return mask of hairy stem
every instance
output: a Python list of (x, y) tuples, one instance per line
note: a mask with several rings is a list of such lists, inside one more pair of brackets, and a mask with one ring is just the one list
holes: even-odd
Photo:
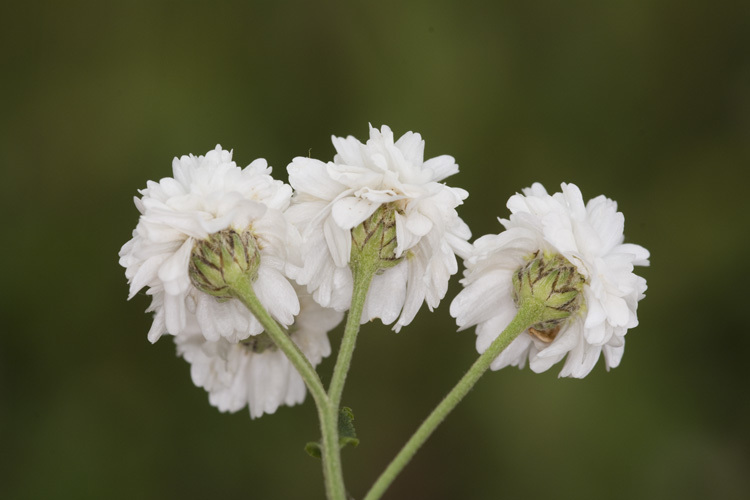
[(354, 286), (351, 306), (348, 313), (346, 325), (329, 389), (329, 396), (333, 407), (339, 409), (344, 386), (351, 362), (360, 326), (361, 316), (368, 290), (374, 274), (367, 269), (363, 270), (354, 269)]
[(422, 445), (471, 389), (490, 366), (492, 362), (519, 334), (538, 321), (545, 307), (543, 303), (529, 300), (525, 302), (518, 311), (515, 317), (507, 327), (475, 362), (458, 383), (445, 397), (421, 425), (379, 477), (365, 497), (365, 500), (376, 500), (380, 498)]
[[(338, 415), (344, 386), (351, 362), (360, 326), (361, 315), (371, 280), (375, 273), (373, 269), (353, 266), (354, 287), (351, 306), (347, 317), (347, 321), (328, 393), (329, 403), (325, 420), (327, 428), (323, 436), (322, 457), (326, 467), (342, 478), (341, 485), (344, 489), (338, 429)], [(333, 497), (345, 499), (345, 490), (340, 497)]]
[(343, 476), (340, 461), (331, 459), (331, 454), (330, 450), (334, 450), (335, 456), (339, 456), (337, 423), (338, 423), (337, 407), (332, 404), (316, 371), (299, 348), (274, 320), (260, 302), (255, 294), (249, 281), (245, 281), (232, 287), (233, 295), (243, 303), (258, 320), (275, 343), (284, 353), (300, 374), (311, 393), (315, 401), (320, 422), (324, 453), (323, 458), (323, 470), (327, 495), (330, 500), (346, 500)]

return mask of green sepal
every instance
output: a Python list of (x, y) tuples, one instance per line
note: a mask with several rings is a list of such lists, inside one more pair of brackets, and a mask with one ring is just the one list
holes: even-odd
[[(339, 445), (342, 450), (346, 445), (356, 446), (360, 443), (356, 435), (354, 424), (354, 414), (350, 407), (342, 407), (339, 411), (338, 425), (339, 435)], [(308, 442), (305, 446), (305, 450), (310, 456), (321, 459), (322, 451), (320, 441), (315, 442)]]

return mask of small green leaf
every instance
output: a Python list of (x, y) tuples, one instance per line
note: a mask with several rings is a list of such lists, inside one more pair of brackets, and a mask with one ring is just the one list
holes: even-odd
[(321, 459), (321, 447), (319, 442), (308, 442), (305, 446), (305, 450), (311, 457)]
[[(339, 412), (338, 424), (339, 436), (339, 447), (343, 448), (348, 445), (355, 446), (359, 445), (359, 440), (356, 436), (354, 424), (354, 414), (350, 407), (342, 407)], [(305, 451), (312, 457), (320, 459), (322, 454), (322, 448), (320, 442), (308, 442), (305, 446)]]
[(354, 414), (350, 407), (342, 407), (339, 412), (339, 419), (338, 423), (339, 433), (339, 444), (341, 449), (347, 445), (357, 446), (360, 440), (356, 437), (356, 433), (354, 425)]

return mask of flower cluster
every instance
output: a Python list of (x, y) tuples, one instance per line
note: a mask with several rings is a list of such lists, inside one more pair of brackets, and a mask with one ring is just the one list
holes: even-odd
[(491, 367), (496, 370), (508, 366), (523, 367), (528, 359), (532, 371), (543, 372), (567, 356), (560, 375), (581, 378), (590, 372), (602, 353), (608, 369), (618, 366), (622, 357), (626, 331), (638, 324), (636, 312), (638, 303), (644, 296), (646, 281), (633, 273), (634, 265), (648, 266), (649, 252), (641, 246), (623, 243), (624, 218), (613, 201), (603, 196), (597, 197), (584, 204), (580, 190), (574, 184), (562, 184), (562, 192), (550, 196), (541, 184), (537, 184), (510, 198), (507, 205), (511, 212), (509, 220), (499, 220), (506, 230), (500, 234), (483, 236), (476, 241), (471, 256), (465, 261), (466, 271), (462, 283), (465, 287), (451, 303), (451, 312), (461, 329), (477, 325), (477, 350), (482, 353), (513, 319), (517, 309), (513, 280), (514, 275), (540, 254), (557, 257), (559, 261), (573, 266), (582, 281), (583, 298), (565, 321), (547, 325), (536, 325), (517, 338), (494, 361)]
[[(225, 411), (236, 411), (248, 404), (252, 416), (273, 412), (281, 403), (292, 404), (301, 401), (305, 393), (304, 385), (287, 360), (272, 344), (261, 351), (256, 342), (264, 330), (259, 321), (236, 298), (215, 296), (196, 286), (196, 276), (203, 276), (197, 271), (190, 273), (196, 252), (204, 248), (211, 236), (226, 230), (241, 236), (258, 256), (253, 269), (253, 291), (274, 319), (292, 332), (292, 337), (315, 365), (331, 351), (325, 333), (341, 321), (341, 316), (299, 297), (299, 291), (287, 277), (285, 269), (291, 256), (289, 249), (299, 237), (284, 213), (290, 204), (292, 192), (290, 186), (273, 178), (265, 160), (259, 159), (244, 168), (237, 167), (231, 153), (218, 146), (204, 156), (184, 156), (173, 160), (173, 177), (149, 183), (135, 203), (141, 214), (132, 239), (121, 248), (120, 259), (130, 283), (130, 298), (145, 286), (152, 297), (153, 324), (147, 337), (153, 343), (165, 333), (174, 335), (180, 354), (191, 363), (194, 382), (209, 391), (211, 403)], [(321, 327), (311, 327), (307, 318), (322, 319)]]
[(258, 319), (233, 294), (222, 266), (226, 260), (235, 260), (263, 307), (287, 332), (313, 366), (331, 352), (326, 333), (340, 322), (343, 311), (349, 308), (353, 286), (351, 256), (378, 232), (381, 265), (372, 281), (362, 315), (363, 322), (377, 317), (399, 329), (411, 321), (424, 301), (433, 309), (445, 295), (450, 277), (458, 271), (456, 256), (469, 256), (469, 228), (454, 210), (468, 196), (465, 191), (438, 182), (459, 171), (452, 156), (441, 156), (423, 162), (424, 141), (411, 131), (396, 141), (387, 126), (370, 130), (370, 139), (365, 145), (353, 138), (332, 138), (338, 154), (329, 164), (307, 158), (296, 158), (288, 167), (291, 186), (271, 178), (271, 170), (263, 159), (240, 169), (220, 146), (203, 156), (184, 156), (173, 161), (173, 177), (150, 183), (134, 201), (141, 214), (132, 239), (120, 249), (120, 262), (130, 283), (130, 297), (146, 287), (154, 318), (148, 337), (153, 343), (166, 333), (175, 336), (179, 354), (189, 361), (194, 383), (208, 391), (211, 403), (223, 411), (236, 411), (247, 405), (254, 417), (301, 401), (306, 392), (301, 377), (264, 331)]
[[(306, 396), (305, 382), (284, 353), (295, 351), (289, 337), (314, 368), (331, 351), (327, 335), (353, 304), (353, 292), (366, 260), (368, 292), (361, 305), (361, 323), (378, 318), (398, 331), (412, 321), (424, 302), (432, 310), (445, 297), (450, 277), (458, 271), (457, 256), (465, 260), (464, 288), (449, 306), (461, 329), (476, 326), (478, 352), (483, 353), (512, 321), (524, 299), (546, 299), (545, 312), (491, 363), (492, 369), (529, 364), (538, 373), (567, 358), (559, 375), (583, 378), (603, 353), (607, 369), (620, 364), (627, 330), (637, 325), (637, 306), (646, 289), (646, 281), (633, 273), (634, 265), (648, 265), (649, 252), (643, 247), (623, 242), (624, 219), (615, 202), (600, 195), (585, 204), (577, 186), (562, 183), (562, 192), (551, 195), (538, 183), (509, 199), (510, 219), (500, 219), (504, 233), (483, 236), (470, 245), (471, 232), (455, 210), (469, 194), (442, 181), (459, 171), (453, 157), (445, 155), (424, 160), (424, 142), (419, 134), (408, 132), (396, 140), (389, 127), (371, 128), (365, 144), (352, 137), (332, 137), (336, 153), (331, 162), (298, 156), (288, 165), (289, 185), (273, 178), (265, 160), (258, 159), (241, 169), (220, 146), (202, 156), (184, 156), (173, 160), (173, 176), (149, 184), (134, 201), (141, 215), (132, 237), (120, 250), (120, 262), (130, 283), (130, 298), (144, 288), (153, 300), (147, 311), (155, 313), (148, 337), (153, 343), (166, 333), (174, 336), (178, 353), (190, 363), (193, 382), (208, 391), (210, 403), (223, 411), (235, 412), (247, 406), (252, 417), (275, 412), (278, 406), (299, 404)], [(238, 283), (249, 289), (271, 318), (262, 324), (238, 290)], [(282, 327), (273, 339), (263, 328), (274, 322)]]

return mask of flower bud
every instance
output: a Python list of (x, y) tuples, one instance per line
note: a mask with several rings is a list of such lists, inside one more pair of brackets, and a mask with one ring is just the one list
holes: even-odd
[(518, 270), (513, 276), (513, 297), (515, 304), (519, 307), (524, 301), (531, 300), (543, 302), (545, 306), (541, 321), (529, 327), (529, 333), (546, 342), (552, 342), (565, 321), (569, 317), (580, 309), (583, 303), (583, 286), (586, 280), (569, 261), (559, 254), (544, 253), (536, 252), (526, 265)]
[(192, 284), (201, 291), (225, 300), (232, 298), (232, 287), (241, 280), (253, 281), (256, 277), (260, 261), (260, 253), (254, 236), (248, 229), (240, 233), (230, 228), (210, 235), (207, 239), (198, 241), (194, 246), (190, 257), (189, 272)]
[(378, 273), (395, 266), (403, 260), (403, 256), (396, 258), (395, 251), (397, 246), (396, 227), (396, 209), (390, 204), (383, 204), (367, 219), (351, 230), (352, 239), (351, 256), (352, 265), (359, 265), (364, 262), (370, 263), (377, 268)]

